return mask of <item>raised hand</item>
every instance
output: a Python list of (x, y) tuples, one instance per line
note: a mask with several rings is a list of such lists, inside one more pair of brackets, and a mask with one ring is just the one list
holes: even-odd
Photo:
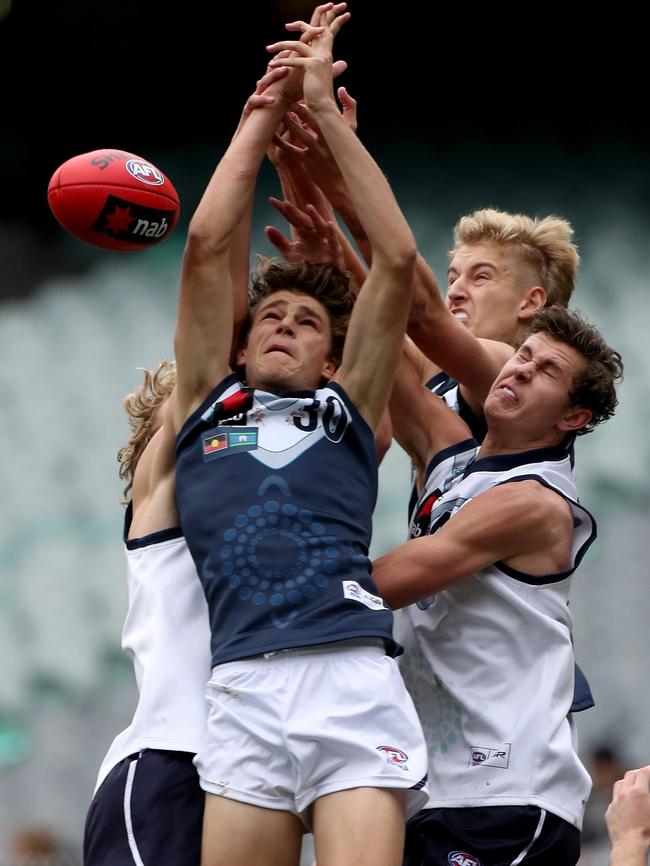
[(290, 201), (281, 201), (272, 197), (268, 200), (285, 218), (293, 229), (293, 239), (289, 240), (280, 230), (273, 226), (266, 226), (265, 231), (269, 239), (288, 262), (308, 261), (313, 263), (327, 262), (336, 266), (341, 270), (345, 270), (346, 263), (339, 230), (334, 221), (321, 215), (313, 204), (307, 204), (303, 211)]
[[(303, 103), (294, 103), (284, 119), (285, 134), (274, 137), (274, 146), (276, 153), (276, 159), (284, 159), (290, 168), (299, 159), (311, 179), (328, 195), (335, 194), (343, 185), (341, 174), (328, 145), (318, 126), (315, 115)], [(337, 92), (343, 109), (342, 116), (351, 129), (356, 130), (356, 101), (350, 97), (345, 88), (341, 87)]]
[(264, 76), (258, 80), (256, 89), (246, 102), (242, 111), (238, 126), (233, 136), (233, 140), (240, 131), (244, 123), (253, 110), (267, 107), (274, 104), (276, 96), (264, 93), (271, 84), (287, 76), (290, 71), (288, 67), (284, 66), (277, 66), (272, 69), (268, 69)]
[(332, 49), (334, 38), (340, 29), (351, 15), (343, 10), (347, 7), (345, 2), (317, 7), (310, 23), (298, 21), (287, 24), (287, 29), (302, 32), (300, 41), (281, 41), (267, 46), (267, 51), (275, 52), (292, 51), (289, 57), (275, 58), (268, 63), (270, 67), (286, 66), (301, 69), (304, 75), (303, 82), (303, 93), (308, 106), (313, 110), (318, 110), (325, 105), (334, 102), (332, 85), (333, 77)]

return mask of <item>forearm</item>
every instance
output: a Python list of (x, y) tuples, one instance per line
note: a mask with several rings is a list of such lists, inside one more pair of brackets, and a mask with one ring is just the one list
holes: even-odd
[(452, 317), (441, 293), (437, 279), (420, 253), (417, 255), (414, 284), (414, 291), (409, 318), (409, 336), (415, 339), (411, 333), (411, 328), (415, 333), (419, 330), (423, 331), (433, 323), (434, 327), (439, 323), (443, 325)]
[(482, 403), (497, 374), (513, 351), (504, 344), (481, 340), (473, 335), (463, 324), (450, 313), (439, 290), (435, 277), (422, 257), (418, 255), (414, 290), (408, 325), (408, 334), (421, 352), (438, 367), (456, 379), (470, 391), (478, 403)]
[(233, 304), (233, 353), (237, 351), (240, 333), (248, 313), (248, 286), (249, 280), (251, 225), (253, 202), (252, 194), (247, 203), (242, 216), (233, 233), (230, 250), (229, 263), (232, 284)]
[(650, 841), (640, 833), (623, 838), (613, 843), (609, 862), (609, 866), (647, 866), (648, 862), (648, 855), (650, 851)]
[(178, 313), (174, 344), (177, 363), (178, 395), (175, 411), (177, 429), (228, 368), (236, 320), (241, 319), (244, 305), (244, 265), (241, 260), (240, 232), (245, 232), (258, 169), (268, 143), (278, 123), (278, 114), (285, 110), (279, 99), (271, 107), (254, 110), (244, 122), (213, 174), (190, 224), (182, 262)]
[(354, 279), (359, 290), (364, 283), (367, 276), (367, 272), (361, 259), (355, 251), (345, 235), (337, 224), (337, 229), (339, 236), (345, 262), (346, 270)]
[(344, 182), (341, 178), (338, 183), (334, 183), (323, 190), (334, 209), (340, 216), (348, 229), (368, 267), (372, 264), (372, 249), (366, 233), (356, 211)]
[(426, 558), (422, 556), (422, 543), (429, 539), (421, 538), (408, 541), (373, 561), (372, 576), (378, 592), (390, 607), (395, 610), (416, 602), (433, 594), (435, 590), (429, 587), (431, 571)]
[(382, 172), (358, 138), (342, 118), (334, 102), (330, 101), (312, 108), (317, 117), (319, 127), (339, 168), (360, 223), (372, 247), (373, 258), (380, 255), (388, 265), (397, 267), (407, 265), (411, 269), (415, 253), (415, 243), (409, 227)]
[(269, 142), (286, 108), (286, 104), (278, 94), (274, 105), (253, 111), (243, 124), (239, 133), (232, 141), (216, 169), (190, 223), (189, 232), (190, 239), (217, 247), (231, 242), (233, 234), (245, 214), (253, 195), (258, 171)]

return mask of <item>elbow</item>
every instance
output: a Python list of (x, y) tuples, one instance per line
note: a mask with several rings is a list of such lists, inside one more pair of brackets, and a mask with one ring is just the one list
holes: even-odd
[(215, 230), (214, 226), (209, 227), (201, 220), (194, 220), (190, 222), (187, 235), (184, 254), (187, 259), (193, 262), (199, 262), (216, 256), (228, 249), (232, 233), (221, 233)]
[(399, 243), (386, 248), (381, 251), (373, 250), (373, 267), (379, 265), (384, 272), (392, 274), (393, 278), (398, 279), (401, 285), (408, 287), (411, 294), (414, 282), (417, 251), (415, 245), (411, 246), (407, 243)]
[(410, 275), (411, 279), (414, 279), (417, 256), (417, 247), (414, 239), (411, 235), (408, 240), (406, 239), (397, 245), (392, 254), (393, 267), (405, 276)]

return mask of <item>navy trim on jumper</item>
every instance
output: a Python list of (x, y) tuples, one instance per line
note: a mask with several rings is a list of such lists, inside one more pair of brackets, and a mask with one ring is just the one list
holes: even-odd
[(474, 447), (479, 447), (479, 443), (475, 439), (470, 437), (455, 443), (442, 449), (434, 455), (427, 466), (424, 477), (427, 479), (435, 468), (438, 465), (446, 459)]
[(564, 459), (569, 455), (563, 446), (550, 446), (509, 454), (492, 455), (481, 458), (479, 453), (478, 457), (468, 466), (463, 475), (464, 478), (474, 472), (484, 471), (493, 472), (503, 472), (528, 463), (536, 463), (550, 461), (559, 461)]
[(556, 493), (570, 504), (575, 506), (585, 512), (591, 520), (592, 528), (591, 534), (576, 554), (573, 567), (567, 571), (546, 575), (531, 575), (509, 567), (502, 562), (494, 562), (495, 567), (507, 575), (529, 585), (544, 585), (559, 582), (571, 575), (578, 567), (585, 553), (597, 536), (596, 522), (591, 514), (581, 505), (568, 497), (557, 488), (551, 485), (544, 479), (534, 474), (528, 474), (509, 479), (499, 483), (495, 487), (510, 483), (528, 480), (535, 480), (543, 486)]
[(429, 390), (433, 390), (440, 384), (446, 381), (450, 381), (450, 377), (444, 372), (440, 371), (427, 381), (425, 385)]
[(125, 515), (123, 539), (127, 550), (133, 550), (143, 548), (148, 546), (182, 537), (183, 535), (182, 529), (178, 526), (154, 532), (147, 535), (132, 539), (128, 539), (128, 533), (131, 525), (133, 512), (132, 502), (129, 502), (126, 509)]

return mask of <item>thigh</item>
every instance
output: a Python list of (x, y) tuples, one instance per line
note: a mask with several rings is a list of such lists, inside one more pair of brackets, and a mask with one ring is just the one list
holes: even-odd
[(201, 829), (203, 816), (204, 795), (189, 753), (148, 750), (124, 760), (113, 769), (95, 795), (87, 817), (84, 840), (84, 866), (199, 866)]
[(533, 806), (503, 806), (453, 809), (426, 809), (407, 822), (405, 846), (404, 866), (446, 866), (456, 864), (470, 866), (575, 866), (579, 857), (579, 831), (559, 817)]
[(206, 689), (206, 698), (209, 708), (206, 737), (195, 761), (204, 791), (216, 797), (225, 797), (257, 807), (274, 810), (295, 811), (295, 771), (287, 751), (284, 731), (286, 675), (281, 661), (256, 658), (227, 663), (215, 667)]
[(351, 862), (357, 866), (399, 866), (402, 861), (404, 838), (404, 792), (392, 789), (376, 788), (354, 788), (323, 796), (315, 802), (313, 810), (313, 828), (317, 866), (348, 866)]
[(265, 808), (206, 793), (203, 833), (201, 866), (298, 866), (304, 826), (296, 816), (288, 811)]
[(296, 804), (299, 813), (327, 795), (350, 789), (370, 788), (399, 790), (403, 791), (406, 814), (413, 815), (428, 802), (425, 783), (428, 766), (428, 758), (419, 720), (394, 659), (378, 647), (354, 647), (326, 650), (319, 656), (294, 660), (299, 668), (292, 681), (287, 726), (289, 748), (298, 768), (299, 776)]

